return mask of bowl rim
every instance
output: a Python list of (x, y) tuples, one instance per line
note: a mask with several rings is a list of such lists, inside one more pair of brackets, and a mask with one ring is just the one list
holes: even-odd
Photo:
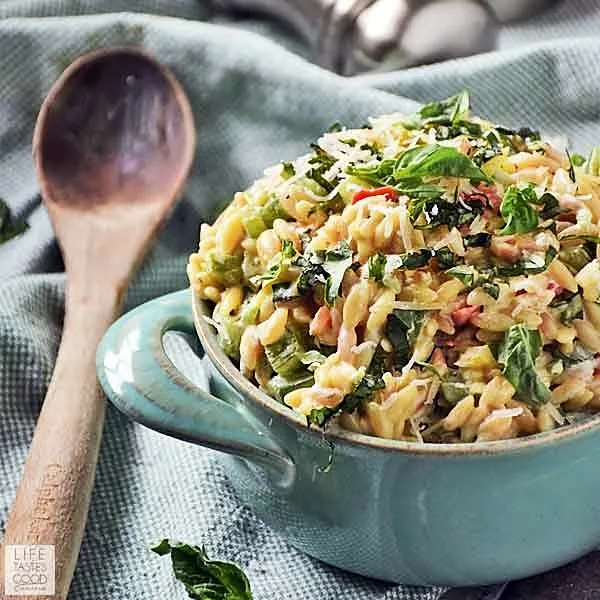
[(307, 427), (306, 419), (291, 408), (271, 397), (242, 375), (222, 349), (218, 343), (211, 324), (204, 317), (211, 315), (206, 302), (198, 296), (195, 290), (191, 287), (191, 299), (195, 328), (205, 353), (222, 376), (245, 398), (250, 399), (268, 412), (281, 418), (296, 429), (301, 428), (304, 434), (311, 433), (332, 442), (342, 442), (350, 445), (406, 454), (418, 454), (448, 456), (473, 456), (506, 454), (513, 452), (522, 452), (534, 447), (544, 447), (566, 441), (593, 431), (600, 423), (600, 412), (592, 417), (583, 421), (559, 427), (550, 431), (511, 439), (470, 443), (435, 443), (392, 440), (346, 430), (340, 427), (332, 427), (325, 431), (316, 427)]

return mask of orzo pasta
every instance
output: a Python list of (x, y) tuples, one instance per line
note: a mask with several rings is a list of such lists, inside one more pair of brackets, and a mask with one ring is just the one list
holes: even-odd
[(236, 196), (213, 225), (202, 225), (199, 249), (190, 259), (187, 273), (198, 296), (214, 303), (213, 323), (224, 351), (240, 365), (241, 372), (273, 397), (305, 415), (309, 423), (325, 427), (331, 420), (348, 429), (380, 437), (427, 442), (476, 442), (515, 437), (549, 430), (600, 409), (600, 175), (600, 152), (593, 151), (587, 159), (567, 151), (559, 140), (544, 140), (531, 128), (508, 129), (471, 116), (467, 93), (424, 106), (412, 116), (394, 114), (372, 119), (368, 127), (330, 131), (321, 137), (307, 156), (266, 169), (264, 177)]

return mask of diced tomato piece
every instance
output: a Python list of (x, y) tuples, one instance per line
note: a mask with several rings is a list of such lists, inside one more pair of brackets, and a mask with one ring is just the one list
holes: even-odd
[(478, 190), (486, 196), (489, 204), (493, 209), (497, 211), (500, 205), (502, 200), (498, 194), (495, 188), (484, 184), (480, 183), (476, 189)]
[(553, 280), (550, 280), (547, 285), (547, 289), (551, 291), (557, 296), (561, 294), (563, 292), (564, 288), (558, 284), (558, 283)]
[(369, 197), (384, 195), (389, 200), (396, 200), (398, 197), (398, 193), (392, 186), (386, 186), (368, 190), (364, 189), (359, 191), (354, 194), (352, 201), (353, 204), (359, 201)]
[(452, 311), (451, 316), (454, 323), (457, 327), (462, 327), (466, 325), (474, 315), (479, 314), (480, 310), (480, 306), (465, 306)]

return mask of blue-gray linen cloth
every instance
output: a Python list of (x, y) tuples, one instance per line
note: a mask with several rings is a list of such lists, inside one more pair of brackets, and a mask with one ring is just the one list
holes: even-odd
[[(404, 71), (343, 78), (320, 69), (306, 59), (306, 50), (281, 27), (253, 20), (231, 23), (198, 0), (0, 0), (0, 192), (17, 216), (27, 220), (31, 227), (24, 235), (0, 247), (0, 532), (6, 521), (59, 344), (63, 314), (64, 278), (62, 263), (46, 211), (41, 204), (31, 158), (31, 140), (34, 121), (42, 99), (63, 68), (80, 53), (106, 44), (134, 44), (146, 48), (173, 69), (191, 98), (197, 124), (198, 146), (193, 171), (184, 195), (132, 285), (126, 306), (187, 286), (185, 268), (188, 254), (195, 249), (200, 221), (210, 217), (206, 202), (226, 199), (250, 183), (267, 165), (305, 153), (308, 143), (334, 121), (357, 126), (374, 113), (414, 109), (415, 102), (444, 97), (468, 87), (476, 112), (509, 126), (529, 125), (549, 133), (565, 132), (582, 154), (600, 142), (600, 1), (568, 0), (539, 18), (503, 29), (498, 52)], [(211, 451), (168, 438), (131, 422), (109, 406), (90, 516), (70, 596), (74, 600), (146, 600), (186, 597), (183, 588), (172, 579), (169, 564), (147, 550), (152, 541), (164, 536), (206, 545), (211, 555), (238, 562), (249, 576), (256, 600), (437, 600), (444, 590), (386, 584), (346, 573), (303, 555), (266, 527), (237, 498)], [(589, 600), (600, 597), (600, 561), (594, 554), (564, 569), (509, 586), (505, 598)]]

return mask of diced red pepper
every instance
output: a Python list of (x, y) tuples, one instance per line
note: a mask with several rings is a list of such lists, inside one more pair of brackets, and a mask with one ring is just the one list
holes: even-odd
[(457, 327), (462, 327), (466, 325), (474, 315), (479, 314), (480, 310), (480, 306), (467, 306), (459, 308), (452, 311), (451, 316), (454, 323)]
[(379, 196), (384, 195), (389, 200), (396, 200), (398, 197), (398, 193), (392, 186), (386, 186), (368, 190), (366, 188), (355, 193), (352, 199), (353, 204), (368, 197)]

